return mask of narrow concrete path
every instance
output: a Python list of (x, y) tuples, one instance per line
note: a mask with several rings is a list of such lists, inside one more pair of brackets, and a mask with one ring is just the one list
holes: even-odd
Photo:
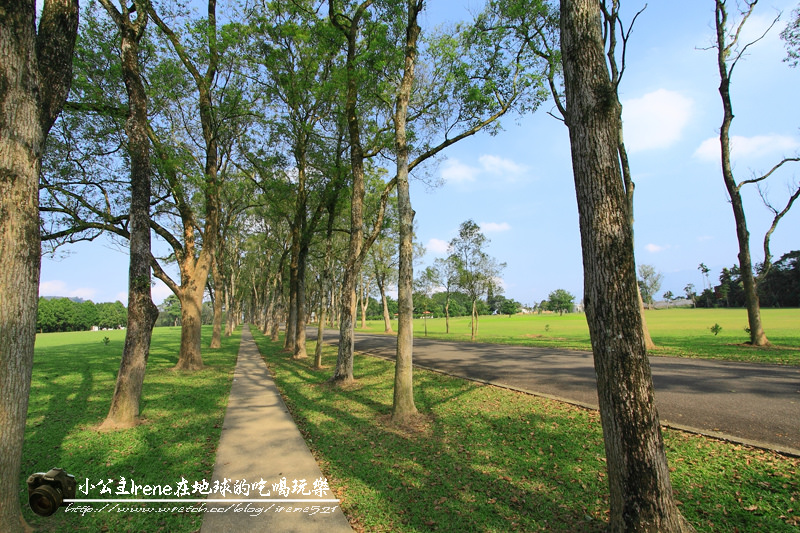
[[(217, 452), (211, 487), (226, 482), (231, 492), (208, 494), (201, 533), (287, 532), (310, 533), (314, 532), (337, 533), (353, 532), (333, 493), (320, 484), (324, 477), (287, 409), (249, 331), (248, 326), (244, 326), (234, 377)], [(234, 493), (237, 485), (244, 489)]]

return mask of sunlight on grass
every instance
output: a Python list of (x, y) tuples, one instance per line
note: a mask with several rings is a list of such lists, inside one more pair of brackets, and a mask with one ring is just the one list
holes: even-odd
[[(271, 342), (254, 329), (253, 334), (307, 442), (312, 449), (347, 515), (368, 532), (454, 531), (603, 531), (607, 527), (608, 493), (600, 416), (594, 411), (417, 369), (414, 373), (415, 399), (424, 421), (412, 430), (392, 426), (386, 419), (391, 410), (394, 369), (392, 362), (356, 354), (356, 386), (345, 390), (328, 385), (336, 357), (335, 348), (325, 348), (324, 371), (313, 371), (311, 360), (293, 361), (281, 350), (282, 344)], [(674, 487), (681, 511), (699, 531), (796, 531), (800, 521), (797, 503), (800, 499), (800, 460), (668, 429), (665, 434)]]
[[(773, 345), (769, 348), (756, 348), (746, 345), (750, 335), (746, 332), (747, 316), (745, 309), (667, 309), (646, 311), (645, 315), (651, 335), (657, 346), (652, 355), (680, 357), (694, 357), (779, 364), (800, 365), (800, 309), (762, 309), (762, 318), (767, 335)], [(545, 313), (540, 315), (482, 316), (479, 320), (478, 342), (531, 346), (552, 347), (590, 351), (591, 345), (585, 315), (574, 313), (562, 315)], [(416, 319), (414, 325), (414, 337), (423, 337), (427, 328), (427, 338), (470, 342), (470, 317), (450, 318), (450, 334), (446, 333), (445, 319)], [(356, 330), (380, 333), (384, 330), (383, 321), (367, 321), (367, 328)], [(710, 329), (717, 323), (723, 329), (715, 336)], [(396, 323), (392, 326), (396, 332)]]
[[(99, 434), (96, 429), (109, 410), (124, 341), (124, 331), (41, 334), (37, 336), (29, 411), (23, 454), (20, 487), (24, 489), (27, 475), (59, 466), (74, 475), (79, 483), (87, 478), (92, 482), (123, 477), (141, 484), (175, 484), (183, 477), (190, 481), (210, 480), (240, 339), (240, 331), (223, 340), (222, 349), (209, 350), (211, 329), (203, 329), (203, 370), (195, 373), (176, 372), (171, 369), (177, 361), (180, 341), (180, 328), (155, 328), (140, 407), (144, 423), (132, 429)], [(91, 513), (84, 515), (60, 512), (46, 519), (32, 514), (28, 509), (26, 490), (20, 494), (27, 522), (42, 531), (139, 531), (192, 532), (200, 527), (202, 514)]]

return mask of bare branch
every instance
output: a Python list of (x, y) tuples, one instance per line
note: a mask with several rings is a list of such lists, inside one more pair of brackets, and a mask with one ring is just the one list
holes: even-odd
[(775, 215), (768, 231), (766, 232), (763, 243), (764, 256), (763, 266), (758, 278), (762, 279), (767, 275), (772, 265), (772, 258), (770, 250), (770, 239), (779, 222), (787, 213), (800, 195), (800, 186), (797, 186), (795, 191), (789, 198), (785, 207), (779, 212), (768, 201), (764, 192), (759, 188), (759, 193), (764, 203)]
[(785, 158), (774, 166), (770, 171), (763, 175), (759, 177), (747, 180), (745, 180), (738, 184), (737, 190), (740, 190), (744, 185), (758, 183), (764, 181), (785, 164), (791, 162), (796, 162), (800, 161), (800, 157), (793, 157), (791, 158)]

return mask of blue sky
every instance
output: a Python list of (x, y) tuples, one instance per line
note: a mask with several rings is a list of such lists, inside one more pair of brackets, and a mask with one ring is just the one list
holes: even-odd
[[(661, 290), (680, 294), (689, 282), (701, 290), (703, 282), (697, 267), (701, 261), (711, 268), (710, 279), (715, 282), (721, 269), (736, 264), (738, 252), (733, 218), (720, 173), (717, 135), (722, 116), (715, 51), (708, 49), (714, 39), (712, 0), (686, 0), (669, 2), (651, 2), (636, 24), (629, 47), (627, 68), (620, 92), (624, 108), (624, 132), (635, 182), (635, 235), (637, 264), (651, 264), (665, 275)], [(410, 183), (419, 239), (428, 249), (422, 266), (445, 254), (446, 243), (455, 236), (460, 223), (470, 218), (479, 224), (491, 241), (487, 252), (508, 265), (502, 276), (506, 295), (528, 305), (543, 300), (553, 289), (565, 289), (582, 298), (582, 264), (577, 212), (566, 126), (546, 114), (553, 104), (548, 102), (535, 115), (505, 118), (503, 131), (495, 137), (480, 134), (449, 148), (445, 159), (429, 172), (443, 179), (443, 185), (430, 191), (420, 180)], [(780, 158), (800, 153), (800, 112), (796, 96), (800, 73), (783, 62), (785, 50), (779, 34), (797, 1), (761, 1), (742, 38), (758, 37), (781, 10), (784, 16), (766, 38), (751, 48), (733, 74), (734, 170), (739, 181), (770, 169)], [(80, 296), (95, 301), (127, 300), (127, 255), (116, 246), (99, 242), (73, 246), (69, 256), (59, 260), (43, 257), (40, 295)], [(754, 262), (763, 260), (762, 240), (772, 218), (753, 187), (744, 191)], [(782, 222), (771, 241), (774, 258), (800, 247), (800, 209), (799, 205)], [(428, 26), (466, 16), (481, 3), (433, 0), (424, 20)], [(784, 204), (789, 183), (800, 181), (800, 164), (770, 179), (769, 196), (776, 206)], [(159, 281), (154, 288), (154, 299), (158, 304), (170, 293)], [(625, 1), (625, 8), (639, 9), (644, 3)]]

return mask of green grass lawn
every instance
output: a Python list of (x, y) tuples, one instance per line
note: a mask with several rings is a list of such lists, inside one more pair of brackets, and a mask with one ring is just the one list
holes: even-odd
[[(29, 474), (59, 466), (75, 476), (79, 484), (87, 478), (94, 484), (101, 480), (126, 478), (140, 484), (175, 484), (185, 477), (189, 482), (210, 480), (240, 339), (240, 331), (223, 340), (222, 349), (209, 350), (211, 329), (203, 328), (203, 357), (206, 369), (195, 373), (172, 372), (179, 351), (180, 328), (155, 328), (140, 409), (146, 422), (129, 430), (99, 433), (95, 429), (108, 413), (124, 341), (124, 331), (41, 334), (37, 336), (30, 401), (22, 463), (21, 489)], [(161, 513), (155, 514), (98, 512), (83, 516), (60, 511), (48, 518), (39, 517), (30, 512), (26, 491), (20, 493), (26, 520), (36, 528), (46, 531), (173, 532), (192, 532), (200, 528), (202, 514)], [(78, 498), (120, 498), (125, 496), (94, 494), (87, 496), (77, 494)]]
[[(667, 309), (646, 311), (646, 318), (651, 335), (657, 346), (652, 355), (707, 358), (795, 365), (800, 365), (800, 309), (762, 309), (762, 318), (767, 335), (773, 345), (769, 348), (748, 347), (747, 317), (745, 309)], [(481, 342), (591, 350), (586, 315), (573, 313), (560, 316), (556, 314), (501, 316), (480, 316), (477, 341)], [(426, 326), (428, 338), (461, 341), (470, 341), (470, 317), (450, 318), (450, 335), (446, 333), (445, 318), (414, 320), (415, 337), (424, 337)], [(383, 332), (383, 321), (368, 321), (366, 331)], [(716, 336), (710, 329), (717, 323), (722, 329)], [(397, 326), (395, 320), (393, 327), (396, 332)]]
[[(356, 355), (356, 384), (344, 389), (329, 386), (336, 349), (325, 349), (324, 370), (312, 370), (313, 360), (292, 361), (277, 343), (272, 343), (255, 329), (251, 330), (301, 430), (347, 514), (366, 532), (458, 531), (463, 532), (552, 531), (604, 531), (607, 525), (608, 495), (602, 435), (598, 413), (565, 404), (416, 369), (414, 379), (416, 404), (423, 416), (414, 427), (397, 428), (390, 423), (394, 365), (382, 359)], [(670, 430), (664, 432), (674, 490), (682, 512), (699, 531), (729, 532), (742, 531), (796, 532), (800, 523), (800, 459)], [(579, 329), (579, 320), (573, 317), (549, 317), (552, 333)]]

